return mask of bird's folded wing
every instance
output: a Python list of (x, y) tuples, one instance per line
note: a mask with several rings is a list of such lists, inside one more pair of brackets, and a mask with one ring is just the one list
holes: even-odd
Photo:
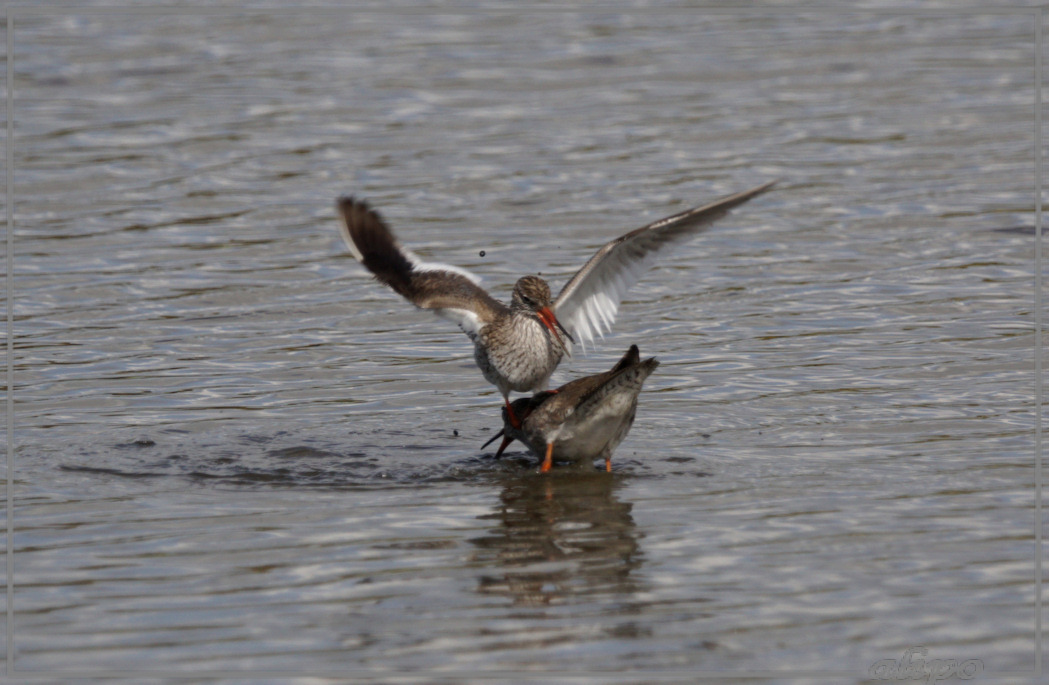
[(579, 399), (576, 411), (587, 412), (604, 402), (610, 395), (632, 393), (635, 397), (639, 393), (644, 382), (660, 362), (653, 357), (640, 361), (638, 348), (632, 345), (631, 348), (620, 362), (608, 372), (601, 374), (599, 382), (588, 388)]
[(612, 328), (622, 298), (652, 264), (661, 249), (691, 237), (725, 215), (729, 210), (767, 191), (777, 182), (772, 181), (746, 191), (722, 198), (712, 203), (667, 217), (630, 232), (606, 244), (571, 278), (558, 295), (553, 306), (556, 317), (584, 346)]

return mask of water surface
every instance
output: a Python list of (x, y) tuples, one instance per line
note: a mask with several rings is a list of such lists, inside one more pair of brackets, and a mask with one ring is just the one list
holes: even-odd
[[(432, 673), (585, 672), (601, 683), (613, 672), (844, 672), (862, 680), (871, 664), (923, 645), (931, 658), (980, 659), (986, 674), (1034, 668), (1033, 87), (1031, 24), (1027, 16), (653, 11), (349, 12), (137, 15), (56, 12), (18, 18), (15, 48), (15, 642), (18, 670), (357, 674), (366, 680), (424, 669)], [(626, 297), (614, 330), (596, 349), (562, 364), (554, 383), (609, 368), (632, 342), (663, 363), (644, 388), (634, 429), (613, 457), (614, 473), (567, 469), (537, 475), (534, 458), (516, 450), (500, 461), (479, 446), (498, 428), (500, 397), (474, 367), (469, 342), (452, 325), (414, 309), (370, 280), (339, 243), (332, 201), (345, 192), (369, 199), (419, 255), (471, 268), (502, 299), (521, 274), (538, 272), (558, 286), (604, 242), (641, 224), (779, 176), (781, 184), (661, 261)]]

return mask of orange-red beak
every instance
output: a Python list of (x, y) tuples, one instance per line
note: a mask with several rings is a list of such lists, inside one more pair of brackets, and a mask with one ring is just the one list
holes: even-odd
[(505, 435), (505, 431), (501, 430), (485, 443), (481, 448), (482, 450), (501, 436), (503, 440), (495, 455), (497, 458), (500, 457), (504, 450), (513, 442), (514, 438)]
[(505, 449), (512, 443), (514, 439), (508, 436), (504, 436), (501, 444), (496, 453), (496, 458), (499, 458)]
[(552, 311), (549, 307), (543, 307), (537, 310), (537, 315), (543, 323), (553, 334), (557, 341), (568, 356), (571, 356), (570, 351), (561, 336), (562, 333), (570, 342), (575, 343), (574, 339), (560, 323)]

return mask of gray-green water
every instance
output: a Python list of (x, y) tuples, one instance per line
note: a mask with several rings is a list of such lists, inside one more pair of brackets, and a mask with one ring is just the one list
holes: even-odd
[[(1028, 15), (638, 11), (344, 12), (128, 15), (59, 12), (15, 18), (14, 490), (16, 670), (286, 673), (353, 673), (368, 680), (412, 673), (584, 672), (603, 683), (611, 673), (844, 671), (839, 681), (865, 679), (871, 664), (923, 645), (929, 659), (980, 659), (984, 675), (1034, 668), (1034, 447), (1033, 28)], [(663, 362), (642, 393), (636, 426), (613, 458), (615, 473), (535, 472), (535, 461), (519, 451), (498, 462), (478, 448), (498, 426), (500, 397), (473, 365), (470, 342), (451, 324), (415, 310), (365, 276), (338, 239), (332, 200), (345, 192), (369, 199), (417, 253), (470, 268), (502, 299), (520, 274), (539, 271), (558, 287), (604, 241), (648, 221), (779, 176), (782, 184), (659, 263), (629, 295), (603, 344), (561, 365), (554, 383), (608, 368), (632, 342)]]

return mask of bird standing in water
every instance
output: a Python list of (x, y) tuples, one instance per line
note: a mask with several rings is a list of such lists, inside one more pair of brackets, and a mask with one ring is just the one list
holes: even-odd
[(660, 249), (690, 238), (735, 207), (769, 190), (775, 180), (702, 206), (675, 214), (627, 233), (604, 245), (572, 276), (554, 300), (548, 282), (537, 276), (523, 276), (514, 285), (509, 306), (497, 301), (480, 286), (478, 277), (459, 267), (422, 261), (418, 256), (401, 246), (377, 211), (353, 197), (341, 197), (337, 202), (343, 237), (352, 255), (380, 281), (421, 309), (428, 309), (457, 323), (475, 345), (474, 358), (485, 379), (499, 388), (512, 423), (520, 425), (509, 400), (510, 391), (531, 392), (545, 389), (553, 371), (577, 340), (584, 346), (612, 327), (621, 299), (654, 260)]
[(638, 346), (632, 345), (622, 359), (609, 371), (571, 381), (554, 391), (541, 392), (531, 397), (518, 399), (510, 404), (521, 425), (512, 424), (508, 408), (503, 409), (504, 428), (485, 444), (482, 449), (499, 437), (504, 439), (496, 454), (497, 458), (513, 440), (521, 440), (535, 455), (543, 457), (541, 472), (548, 472), (554, 459), (581, 462), (604, 457), (606, 470), (611, 472), (611, 454), (631, 429), (636, 413), (638, 397), (644, 382), (660, 363), (654, 357), (641, 361)]

